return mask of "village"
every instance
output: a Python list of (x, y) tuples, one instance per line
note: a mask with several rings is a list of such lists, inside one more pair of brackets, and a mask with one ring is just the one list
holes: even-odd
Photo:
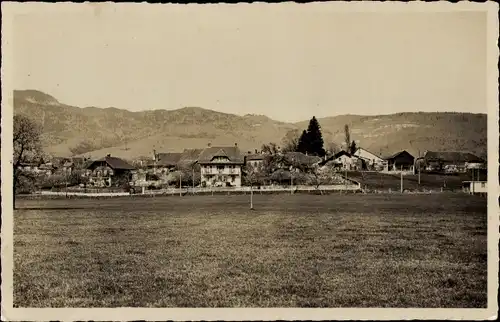
[(280, 190), (321, 188), (325, 190), (362, 190), (363, 186), (353, 174), (366, 174), (391, 175), (401, 177), (401, 183), (404, 177), (418, 175), (420, 185), (420, 174), (431, 176), (459, 176), (468, 180), (461, 180), (461, 188), (462, 192), (483, 194), (487, 192), (486, 171), (486, 161), (470, 153), (425, 151), (422, 157), (416, 157), (404, 150), (385, 157), (377, 155), (363, 148), (357, 148), (354, 153), (343, 150), (333, 154), (328, 152), (322, 157), (300, 152), (283, 152), (278, 145), (272, 151), (264, 145), (262, 150), (242, 152), (236, 143), (232, 146), (213, 146), (209, 143), (204, 149), (186, 149), (182, 152), (161, 152), (153, 150), (150, 157), (144, 157), (131, 161), (110, 155), (94, 160), (82, 157), (54, 157), (21, 164), (20, 170), (34, 175), (37, 183), (34, 189), (39, 190), (84, 192), (95, 191), (121, 191), (129, 193), (145, 193), (152, 190), (158, 193), (167, 189), (183, 189), (193, 191), (241, 191), (245, 189)]

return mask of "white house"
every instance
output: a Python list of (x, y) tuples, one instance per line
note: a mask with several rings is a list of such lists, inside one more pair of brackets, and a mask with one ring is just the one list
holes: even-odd
[(487, 194), (488, 190), (487, 181), (463, 181), (462, 186), (464, 192), (471, 194)]
[(322, 162), (320, 166), (325, 166), (329, 167), (332, 166), (336, 168), (340, 168), (343, 170), (362, 170), (363, 166), (363, 159), (358, 156), (352, 155), (345, 151), (340, 151), (333, 156), (326, 160), (326, 162)]
[(241, 187), (242, 172), (241, 169), (244, 164), (244, 159), (236, 145), (232, 147), (214, 147), (210, 146), (202, 151), (198, 159), (198, 163), (201, 168), (201, 184), (210, 187), (222, 187), (226, 186)]
[(354, 156), (356, 156), (364, 160), (367, 167), (372, 168), (378, 169), (382, 170), (385, 166), (387, 162), (381, 157), (367, 150), (362, 148), (358, 148), (354, 154)]

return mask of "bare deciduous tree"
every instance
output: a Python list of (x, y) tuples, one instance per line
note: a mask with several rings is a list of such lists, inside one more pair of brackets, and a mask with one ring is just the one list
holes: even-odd
[(298, 150), (298, 146), (299, 140), (301, 134), (300, 130), (296, 129), (292, 129), (286, 133), (282, 140), (283, 152), (294, 152)]
[(273, 155), (277, 154), (280, 152), (279, 147), (274, 143), (272, 142), (268, 144), (263, 144), (261, 148), (261, 149), (263, 153), (267, 153)]
[(22, 115), (15, 115), (13, 125), (13, 197), (14, 209), (15, 207), (15, 201), (16, 189), (19, 185), (20, 180), (23, 178), (29, 178), (32, 177), (20, 170), (23, 163), (36, 160), (41, 154), (41, 129), (39, 125), (26, 116)]

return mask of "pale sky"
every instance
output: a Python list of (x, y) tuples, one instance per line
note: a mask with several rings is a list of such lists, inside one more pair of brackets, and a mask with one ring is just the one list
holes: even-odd
[(234, 114), (263, 114), (280, 121), (296, 121), (343, 114), (387, 114), (409, 111), (436, 111), (487, 112), (486, 97), (486, 12), (419, 13), (339, 12), (316, 6), (280, 4), (270, 5), (142, 6), (141, 10), (112, 4), (98, 10), (89, 5), (81, 5), (81, 10), (70, 13), (40, 13), (18, 16), (14, 20), (13, 48), (14, 66), (13, 84), (16, 89), (37, 89), (52, 95), (63, 103), (78, 106), (116, 107), (136, 111), (152, 109), (177, 109), (186, 106), (196, 106)]

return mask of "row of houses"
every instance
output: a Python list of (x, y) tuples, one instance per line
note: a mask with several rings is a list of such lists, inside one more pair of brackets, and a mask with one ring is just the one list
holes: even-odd
[(334, 166), (344, 170), (370, 170), (386, 172), (415, 172), (418, 170), (424, 172), (455, 173), (465, 172), (469, 169), (484, 169), (486, 166), (486, 161), (468, 152), (447, 152), (425, 151), (423, 156), (416, 158), (406, 150), (400, 151), (390, 156), (384, 157), (379, 156), (363, 148), (358, 148), (354, 154), (343, 151), (339, 152), (323, 162), (325, 164), (329, 163)]
[[(133, 165), (127, 161), (110, 155), (96, 160), (92, 160), (85, 158), (54, 158), (49, 161), (41, 159), (37, 162), (22, 165), (22, 169), (50, 175), (56, 173), (69, 174), (78, 169), (82, 175), (88, 177), (90, 183), (101, 186), (110, 186), (124, 182), (167, 181), (173, 170), (186, 169), (198, 170), (202, 186), (241, 186), (245, 165), (256, 167), (262, 166), (268, 154), (260, 152), (242, 154), (236, 143), (232, 146), (214, 146), (209, 145), (202, 149), (186, 149), (182, 152), (166, 153), (158, 153), (154, 150), (151, 158), (141, 161)], [(421, 171), (461, 172), (471, 168), (485, 168), (485, 161), (470, 153), (454, 152), (440, 152), (426, 151), (422, 157), (416, 158), (406, 151), (401, 151), (390, 156), (383, 157), (359, 147), (353, 155), (344, 151), (322, 158), (297, 152), (283, 153), (283, 164), (277, 166), (285, 176), (291, 176), (289, 166), (291, 164), (315, 165), (340, 170), (396, 172), (415, 172), (417, 168)]]

